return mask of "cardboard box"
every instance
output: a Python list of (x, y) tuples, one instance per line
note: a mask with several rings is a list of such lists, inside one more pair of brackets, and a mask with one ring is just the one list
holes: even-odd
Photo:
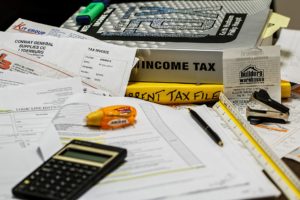
[(222, 83), (222, 64), (223, 50), (227, 48), (244, 47), (254, 47), (259, 41), (269, 16), (271, 0), (256, 0), (246, 1), (242, 0), (230, 1), (213, 1), (156, 1), (113, 4), (109, 6), (105, 12), (91, 25), (80, 27), (79, 31), (111, 43), (129, 46), (138, 48), (137, 56), (140, 60), (133, 70), (130, 81), (160, 82), (195, 83)]

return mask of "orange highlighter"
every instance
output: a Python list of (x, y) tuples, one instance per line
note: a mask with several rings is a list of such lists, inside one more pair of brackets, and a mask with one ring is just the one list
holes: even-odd
[(135, 124), (135, 118), (137, 113), (135, 108), (131, 106), (127, 105), (113, 105), (115, 106), (110, 106), (102, 108), (96, 111), (92, 112), (86, 116), (86, 124), (89, 126), (97, 126), (101, 128), (102, 129), (112, 129), (125, 127), (131, 125)]

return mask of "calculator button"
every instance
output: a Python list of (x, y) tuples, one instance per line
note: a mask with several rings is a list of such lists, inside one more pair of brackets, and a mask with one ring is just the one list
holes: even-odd
[(37, 190), (41, 193), (47, 193), (48, 191), (48, 190), (44, 188), (40, 188)]
[(88, 175), (91, 175), (95, 172), (88, 170), (84, 172)]
[(79, 163), (75, 163), (74, 166), (77, 168), (81, 168), (81, 165)]
[(57, 163), (63, 165), (65, 164), (65, 162), (61, 160), (58, 160)]
[(33, 184), (37, 187), (38, 187), (42, 184), (38, 181)]
[(55, 194), (58, 193), (54, 190), (49, 190), (48, 192), (49, 196), (53, 197), (57, 195)]
[(71, 173), (67, 171), (63, 174), (66, 174), (64, 175), (68, 177), (71, 176)]
[(63, 192), (60, 192), (59, 197), (63, 198), (67, 196), (67, 194)]
[(76, 181), (77, 183), (81, 183), (82, 181), (82, 179), (77, 179)]
[(37, 170), (34, 174), (37, 176), (41, 175), (40, 174), (39, 170), (38, 172)]
[(62, 189), (61, 188), (60, 186), (56, 186), (55, 189), (56, 190), (58, 191)]
[(29, 178), (29, 179), (34, 180), (36, 176), (35, 175), (31, 175)]
[(73, 189), (69, 187), (68, 187), (64, 189), (66, 190), (65, 191), (69, 193), (73, 191)]
[(81, 177), (81, 174), (75, 173), (73, 175), (74, 179), (77, 179)]
[(41, 170), (41, 171), (46, 172), (51, 172), (52, 171), (51, 168), (46, 167), (42, 167)]
[(100, 168), (92, 166), (91, 166), (89, 169), (93, 171), (96, 171)]
[(41, 182), (45, 182), (47, 180), (43, 177), (42, 177), (38, 180)]
[(65, 181), (66, 180), (68, 182), (72, 180), (70, 177), (66, 177)]
[(31, 186), (27, 189), (32, 192), (36, 191), (36, 187), (32, 186)]
[(24, 189), (24, 188), (28, 186), (24, 184), (20, 184), (17, 189), (20, 190)]
[(83, 176), (80, 178), (85, 179), (88, 177), (86, 175), (81, 175)]
[(76, 170), (76, 168), (72, 167), (68, 170), (71, 172), (75, 172)]
[(53, 168), (58, 169), (59, 167), (59, 165), (58, 164), (54, 164), (53, 167)]

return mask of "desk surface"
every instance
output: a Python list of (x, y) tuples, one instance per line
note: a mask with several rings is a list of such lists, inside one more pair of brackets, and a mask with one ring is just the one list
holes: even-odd
[[(72, 1), (66, 0), (62, 1), (54, 0), (50, 1), (46, 1), (42, 4), (32, 0), (23, 1), (21, 0), (16, 0), (12, 1), (6, 1), (2, 6), (2, 11), (0, 17), (0, 30), (4, 31), (8, 27), (19, 17), (38, 22), (56, 26), (60, 26), (70, 16), (82, 5), (86, 5), (91, 1), (87, 0), (82, 0)], [(289, 159), (283, 158), (284, 162), (293, 170), (300, 180), (300, 163)], [(286, 199), (283, 195), (276, 199), (282, 200)], [(112, 2), (122, 2), (120, 1), (112, 0)], [(122, 0), (126, 2), (130, 0)]]

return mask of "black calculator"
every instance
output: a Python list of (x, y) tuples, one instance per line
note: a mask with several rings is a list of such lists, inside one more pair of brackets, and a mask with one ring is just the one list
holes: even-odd
[(91, 187), (122, 163), (123, 163), (127, 154), (126, 149), (89, 142), (77, 140), (73, 140), (60, 150), (25, 178), (12, 189), (14, 196), (19, 198), (26, 199), (68, 200), (76, 199), (79, 197)]

